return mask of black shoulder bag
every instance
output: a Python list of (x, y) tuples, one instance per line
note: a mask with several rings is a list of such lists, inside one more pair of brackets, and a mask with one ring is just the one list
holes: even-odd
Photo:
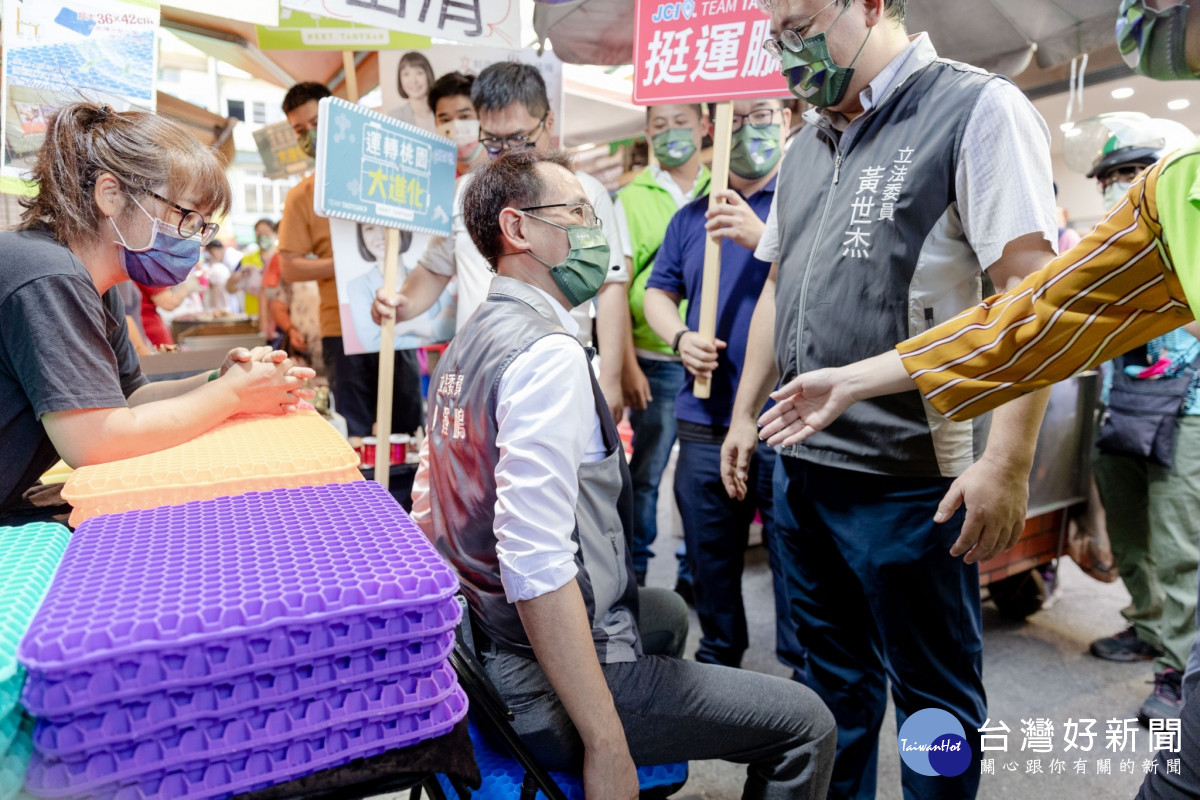
[(1138, 379), (1128, 376), (1119, 368), (1115, 369), (1107, 406), (1101, 419), (1096, 445), (1103, 454), (1136, 457), (1171, 469), (1173, 462), (1178, 418), (1196, 371), (1199, 356), (1180, 375), (1170, 378)]

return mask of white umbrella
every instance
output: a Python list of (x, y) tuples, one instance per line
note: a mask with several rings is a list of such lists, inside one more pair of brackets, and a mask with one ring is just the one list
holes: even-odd
[[(911, 32), (928, 31), (941, 55), (1013, 76), (1019, 73), (1034, 60), (1043, 68), (1068, 62), (1077, 55), (1114, 43), (1117, 0), (908, 0), (907, 27)], [(632, 57), (634, 0), (537, 0), (534, 25), (539, 36), (550, 38), (557, 55), (569, 63), (628, 64)]]

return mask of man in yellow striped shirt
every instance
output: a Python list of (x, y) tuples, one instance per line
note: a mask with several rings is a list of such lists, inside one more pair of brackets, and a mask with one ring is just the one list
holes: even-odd
[[(771, 394), (777, 404), (760, 418), (761, 437), (773, 446), (798, 443), (825, 427), (858, 400), (917, 388), (936, 410), (952, 419), (969, 419), (1021, 396), (1067, 378), (1193, 321), (1200, 306), (1200, 142), (1160, 161), (1140, 177), (1106, 219), (1073, 248), (1005, 294), (998, 295), (879, 356), (842, 367), (804, 373)], [(1191, 696), (1200, 689), (1200, 671), (1193, 666), (1184, 681), (1182, 753), (1160, 753), (1159, 761), (1179, 758), (1176, 772), (1163, 763), (1147, 779), (1139, 798), (1175, 797), (1178, 789), (1200, 796), (1200, 703)]]
[[(1006, 294), (995, 296), (930, 330), (897, 345), (896, 350), (851, 365), (803, 374), (773, 393), (778, 405), (761, 419), (763, 436), (773, 445), (799, 442), (826, 426), (855, 401), (917, 387), (934, 408), (951, 419), (970, 419), (1022, 395), (1065, 379), (1194, 320), (1193, 306), (1200, 309), (1200, 143), (1159, 162), (1143, 174), (1111, 213), (1074, 248), (1031, 275)], [(1172, 190), (1171, 202), (1163, 205), (1163, 188)], [(1170, 208), (1164, 220), (1159, 207)]]

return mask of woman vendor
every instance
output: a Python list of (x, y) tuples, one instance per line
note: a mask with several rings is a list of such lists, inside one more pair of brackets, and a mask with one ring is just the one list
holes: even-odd
[(115, 286), (126, 279), (156, 289), (180, 284), (199, 259), (201, 247), (218, 233), (212, 217), (229, 209), (230, 190), (220, 157), (175, 123), (153, 114), (135, 111), (118, 113), (106, 106), (77, 102), (61, 108), (50, 123), (31, 175), (39, 194), (21, 201), (24, 210), (17, 231), (0, 232), (0, 450), (5, 462), (0, 474), (0, 526), (49, 516), (24, 498), (41, 474), (59, 458), (74, 467), (123, 459), (179, 445), (238, 413), (285, 413), (308, 393), (302, 386), (313, 374), (267, 348), (232, 350), (218, 370), (186, 379), (148, 383), (128, 338), (125, 311)]

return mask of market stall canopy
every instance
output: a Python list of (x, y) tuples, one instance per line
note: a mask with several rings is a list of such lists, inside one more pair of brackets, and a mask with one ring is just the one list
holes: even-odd
[[(1020, 73), (1032, 62), (1045, 69), (1070, 61), (1074, 56), (1113, 44), (1117, 3), (1092, 0), (921, 0), (909, 3), (907, 26), (910, 31), (928, 31), (941, 55), (1012, 76)], [(635, 0), (536, 0), (534, 25), (538, 35), (548, 38), (558, 56), (568, 63), (618, 65), (631, 60)]]
[(203, 144), (214, 148), (221, 152), (229, 163), (234, 159), (235, 149), (232, 131), (238, 120), (231, 117), (223, 117), (163, 92), (159, 91), (156, 95), (156, 109), (158, 113), (183, 125)]
[(170, 7), (162, 7), (161, 25), (189, 44), (207, 54), (261, 79), (286, 87), (298, 81), (310, 80), (328, 83), (341, 74), (343, 59), (341, 53), (336, 51), (262, 51), (257, 46), (256, 25)]
[(938, 2), (916, 2), (908, 5), (908, 26), (911, 31), (927, 30), (941, 55), (1012, 76), (1020, 74), (1032, 62), (1044, 70), (1066, 63), (1075, 56), (1112, 45), (1115, 40), (1116, 3), (1093, 0), (942, 0)]
[[(285, 87), (299, 81), (310, 80), (325, 83), (337, 94), (343, 94), (343, 59), (340, 51), (320, 51), (260, 50), (257, 45), (257, 33), (254, 25), (165, 6), (162, 10), (162, 26), (187, 43), (208, 55), (266, 81)], [(627, 78), (604, 75), (603, 71), (571, 67), (566, 76), (566, 103), (564, 144), (569, 147), (595, 142), (604, 142), (637, 134), (644, 127), (644, 111), (630, 103), (630, 84)], [(355, 59), (359, 90), (366, 91), (380, 83), (377, 52), (359, 51)], [(629, 26), (630, 17), (620, 23)]]

